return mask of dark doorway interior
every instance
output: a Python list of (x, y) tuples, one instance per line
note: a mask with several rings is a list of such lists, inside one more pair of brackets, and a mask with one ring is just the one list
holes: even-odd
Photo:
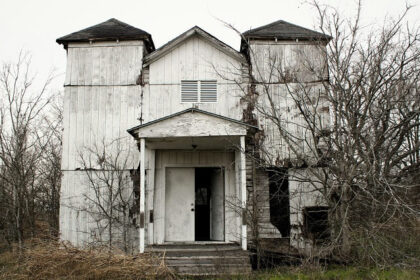
[(212, 173), (210, 172), (209, 168), (196, 168), (195, 171), (195, 237), (196, 241), (210, 241), (210, 211), (211, 181), (211, 177)]
[(224, 172), (222, 168), (204, 168), (196, 168), (195, 171), (195, 241), (224, 241), (224, 183), (223, 185)]
[(303, 227), (303, 233), (305, 237), (311, 239), (315, 243), (321, 243), (328, 240), (330, 236), (328, 220), (328, 212), (329, 208), (324, 206), (314, 206), (312, 207), (308, 207), (304, 208), (303, 213), (304, 220)]
[(278, 229), (283, 237), (290, 237), (290, 217), (289, 188), (287, 172), (287, 169), (278, 168), (272, 169), (268, 170), (269, 180), (270, 207), (270, 220), (273, 225)]

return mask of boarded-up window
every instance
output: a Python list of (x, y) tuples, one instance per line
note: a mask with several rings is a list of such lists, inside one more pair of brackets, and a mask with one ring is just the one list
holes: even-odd
[(186, 103), (213, 103), (217, 102), (217, 80), (182, 80), (181, 83), (181, 102)]
[(314, 243), (321, 243), (324, 241), (328, 240), (330, 236), (328, 218), (328, 207), (320, 206), (316, 206), (312, 207), (307, 207), (303, 209), (304, 222), (303, 226), (304, 226), (303, 232), (305, 237), (310, 239), (314, 241)]

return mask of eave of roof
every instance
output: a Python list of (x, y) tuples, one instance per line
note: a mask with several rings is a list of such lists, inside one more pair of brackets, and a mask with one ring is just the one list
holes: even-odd
[(325, 40), (329, 41), (333, 38), (329, 35), (296, 25), (282, 20), (278, 20), (269, 24), (243, 32), (242, 35), (247, 39), (270, 39), (274, 38), (278, 40), (293, 40), (297, 39), (306, 40)]
[(221, 119), (241, 125), (251, 128), (257, 129), (258, 131), (258, 126), (251, 125), (241, 121), (224, 116), (213, 113), (196, 108), (192, 107), (185, 110), (169, 115), (163, 117), (134, 127), (127, 130), (127, 132), (133, 136), (134, 136), (134, 131), (138, 129), (158, 123), (162, 121), (170, 119), (174, 117), (179, 116), (186, 113), (192, 113), (196, 112)]
[(186, 40), (195, 35), (199, 35), (206, 40), (211, 43), (217, 48), (226, 54), (242, 62), (246, 62), (245, 57), (239, 52), (230, 46), (218, 39), (214, 36), (197, 26), (194, 26), (185, 32), (176, 37), (145, 57), (144, 60), (144, 66), (150, 65), (150, 64), (159, 59), (181, 44)]
[(132, 26), (113, 18), (93, 26), (80, 30), (59, 38), (55, 41), (59, 44), (62, 44), (66, 47), (68, 43), (75, 42), (107, 41), (120, 40), (118, 41), (131, 40), (144, 40), (147, 49), (150, 52), (156, 49), (155, 48), (151, 35), (147, 32), (138, 28)]

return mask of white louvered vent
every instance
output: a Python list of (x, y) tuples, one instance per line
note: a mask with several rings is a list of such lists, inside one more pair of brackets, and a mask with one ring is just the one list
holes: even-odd
[(181, 81), (181, 102), (198, 102), (198, 81)]
[(217, 102), (217, 80), (206, 80), (198, 81), (186, 80), (182, 80), (181, 83), (181, 102), (188, 103), (213, 103)]
[(214, 79), (213, 81), (200, 81), (200, 101), (203, 102), (217, 102), (217, 83)]

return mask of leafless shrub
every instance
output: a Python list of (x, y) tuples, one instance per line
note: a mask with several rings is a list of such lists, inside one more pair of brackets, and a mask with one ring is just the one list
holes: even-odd
[(127, 256), (123, 252), (119, 253), (117, 249), (111, 255), (107, 247), (100, 247), (82, 250), (65, 243), (55, 242), (31, 241), (33, 242), (27, 243), (22, 255), (14, 255), (10, 253), (8, 254), (9, 261), (14, 260), (15, 269), (8, 268), (7, 273), (0, 273), (0, 279), (108, 279), (175, 279), (174, 275), (164, 264), (162, 259), (150, 254), (143, 254), (132, 256)]
[[(31, 72), (30, 65), (30, 57), (27, 53), (21, 52), (16, 63), (2, 63), (0, 71), (0, 205), (1, 216), (0, 221), (0, 230), (3, 240), (10, 244), (14, 242), (21, 244), (25, 238), (36, 236), (38, 229), (38, 221), (47, 219), (57, 233), (56, 213), (46, 214), (44, 205), (56, 205), (48, 208), (53, 212), (57, 209), (60, 184), (60, 157), (61, 141), (60, 131), (61, 120), (46, 114), (55, 95), (49, 92), (49, 85), (53, 77), (52, 75), (38, 85), (38, 81)], [(51, 127), (46, 127), (44, 122), (49, 122)], [(54, 190), (54, 195), (50, 196), (52, 190)], [(46, 178), (52, 178), (54, 182)], [(51, 130), (52, 126), (56, 130)]]
[(86, 188), (81, 199), (85, 202), (80, 205), (70, 205), (70, 207), (75, 207), (79, 210), (87, 212), (96, 225), (91, 230), (91, 243), (95, 245), (107, 244), (109, 250), (115, 247), (120, 247), (127, 253), (131, 253), (137, 248), (134, 248), (138, 216), (139, 185), (135, 183), (135, 177), (139, 175), (137, 170), (129, 168), (132, 157), (129, 149), (126, 149), (122, 139), (118, 139), (109, 143), (102, 142), (91, 147), (87, 147), (81, 151), (79, 157), (86, 180)]

